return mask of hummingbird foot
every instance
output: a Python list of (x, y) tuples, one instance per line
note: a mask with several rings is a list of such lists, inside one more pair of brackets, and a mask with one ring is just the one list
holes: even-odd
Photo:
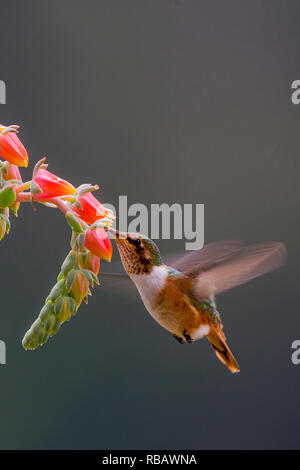
[(183, 333), (184, 338), (185, 338), (187, 343), (192, 343), (193, 341), (191, 337), (187, 334), (186, 330), (184, 330)]
[(176, 340), (180, 342), (180, 344), (192, 343), (193, 341), (189, 335), (187, 333), (185, 329), (183, 332), (183, 338), (180, 336), (174, 334), (173, 336)]
[(184, 344), (185, 342), (183, 338), (174, 334), (173, 336), (180, 344)]

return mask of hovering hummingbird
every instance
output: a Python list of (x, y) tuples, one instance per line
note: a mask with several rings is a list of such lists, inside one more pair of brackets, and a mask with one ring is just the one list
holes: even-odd
[(110, 229), (114, 236), (125, 271), (134, 283), (148, 312), (161, 326), (173, 334), (174, 338), (181, 343), (191, 343), (205, 336), (210, 343), (219, 359), (231, 372), (235, 373), (240, 371), (238, 364), (227, 344), (220, 315), (216, 307), (215, 295), (279, 267), (285, 260), (286, 250), (283, 244), (276, 242), (257, 243), (246, 247), (238, 240), (228, 240), (212, 243), (199, 250), (194, 251), (182, 257), (170, 266), (164, 264), (157, 246), (152, 240), (143, 235), (135, 233), (124, 233)]

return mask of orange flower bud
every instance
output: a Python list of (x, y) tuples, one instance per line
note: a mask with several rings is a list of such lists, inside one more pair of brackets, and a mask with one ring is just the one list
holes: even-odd
[(73, 185), (51, 173), (47, 169), (39, 168), (34, 177), (33, 180), (36, 183), (37, 187), (40, 191), (33, 194), (34, 200), (41, 200), (66, 195), (71, 195), (75, 193), (76, 189)]
[(92, 193), (89, 192), (82, 195), (78, 198), (78, 202), (80, 203), (81, 209), (74, 204), (71, 208), (82, 220), (89, 224), (92, 224), (98, 220), (105, 217), (109, 216), (109, 211), (94, 197)]
[(100, 258), (110, 262), (112, 255), (112, 246), (109, 238), (105, 229), (99, 228), (96, 229), (89, 229), (86, 234), (84, 245), (89, 251)]
[(0, 125), (0, 157), (5, 160), (9, 162), (18, 166), (24, 167), (28, 167), (28, 156), (27, 152), (25, 148), (19, 139), (17, 135), (17, 126), (7, 127)]

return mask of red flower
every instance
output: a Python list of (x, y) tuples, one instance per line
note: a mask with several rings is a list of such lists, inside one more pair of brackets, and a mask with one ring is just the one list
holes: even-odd
[(34, 199), (38, 200), (47, 199), (60, 196), (67, 195), (71, 195), (76, 192), (76, 188), (68, 182), (62, 179), (51, 173), (45, 169), (39, 168), (34, 177), (33, 180), (38, 186), (42, 192), (33, 194)]
[(7, 127), (0, 125), (0, 157), (5, 160), (9, 162), (18, 166), (24, 167), (28, 167), (28, 156), (27, 152), (25, 148), (19, 139), (17, 135), (17, 130), (18, 126)]
[(7, 181), (13, 179), (20, 181), (22, 181), (22, 179), (18, 166), (15, 165), (10, 163), (7, 163), (5, 166), (6, 171), (3, 172), (3, 178)]
[(92, 253), (100, 258), (110, 262), (112, 255), (112, 246), (109, 238), (105, 229), (99, 228), (96, 229), (91, 229), (86, 232), (85, 243), (84, 242), (85, 247)]
[(78, 200), (82, 208), (82, 210), (75, 205), (74, 204), (71, 208), (83, 221), (89, 224), (92, 224), (98, 220), (109, 215), (109, 213), (105, 207), (89, 192), (79, 197)]

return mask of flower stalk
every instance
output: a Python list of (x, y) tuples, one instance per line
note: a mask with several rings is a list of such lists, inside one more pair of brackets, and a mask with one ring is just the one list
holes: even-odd
[(98, 285), (99, 281), (97, 276), (100, 264), (100, 258), (96, 257), (85, 248), (79, 249), (78, 234), (72, 232), (72, 248), (62, 264), (61, 269), (56, 282), (45, 302), (37, 318), (25, 335), (22, 342), (24, 349), (34, 349), (45, 344), (51, 336), (55, 335), (59, 330), (62, 324), (69, 321), (72, 317), (76, 315), (78, 309), (82, 302), (88, 303), (88, 298), (95, 283)]
[(38, 161), (34, 167), (31, 180), (23, 182), (19, 168), (28, 166), (28, 152), (18, 137), (19, 125), (4, 126), (0, 124), (0, 160), (0, 191), (0, 241), (10, 230), (10, 210), (17, 216), (19, 207), (23, 203), (31, 203), (35, 210), (35, 202), (48, 207), (57, 208), (64, 214), (66, 221), (72, 230), (71, 249), (63, 263), (55, 284), (45, 302), (37, 318), (25, 335), (22, 342), (24, 349), (34, 349), (46, 343), (50, 337), (58, 332), (62, 324), (69, 321), (76, 313), (82, 302), (88, 303), (88, 298), (95, 283), (99, 284), (98, 275), (100, 267), (100, 258), (110, 262), (112, 254), (112, 247), (106, 231), (111, 224), (115, 214), (103, 206), (92, 193), (100, 188), (96, 185), (82, 184), (77, 188), (67, 181), (48, 171), (45, 157)]

